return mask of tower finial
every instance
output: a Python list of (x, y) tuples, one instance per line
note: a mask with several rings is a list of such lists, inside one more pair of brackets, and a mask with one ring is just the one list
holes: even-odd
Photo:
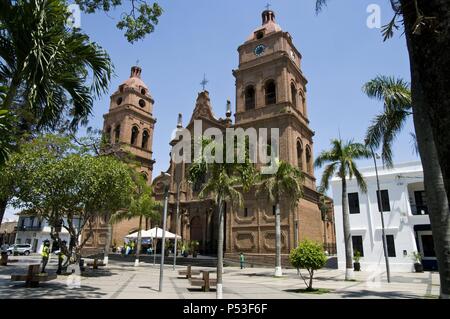
[(138, 66), (134, 66), (132, 67), (131, 68), (131, 72), (130, 77), (135, 77), (140, 78), (141, 76), (142, 69)]
[(226, 114), (227, 118), (230, 118), (232, 114), (231, 107), (231, 103), (229, 99), (227, 101), (226, 110)]
[(177, 126), (178, 130), (180, 128), (182, 128), (182, 114), (180, 113), (178, 115)]
[(206, 79), (206, 75), (205, 73), (202, 81), (200, 84), (200, 86), (201, 84), (204, 92), (206, 88), (206, 84), (210, 82)]
[(275, 22), (275, 14), (272, 9), (271, 11), (270, 9), (271, 5), (269, 4), (266, 5), (266, 9), (262, 14), (262, 21), (263, 25), (268, 23), (271, 22)]

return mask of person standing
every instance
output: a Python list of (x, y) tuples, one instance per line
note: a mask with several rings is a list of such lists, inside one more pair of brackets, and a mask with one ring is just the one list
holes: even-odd
[(66, 243), (66, 241), (62, 241), (60, 250), (58, 254), (58, 265), (57, 274), (61, 274), (62, 272), (64, 259), (66, 255), (67, 248)]
[(240, 268), (243, 269), (244, 267), (245, 261), (245, 257), (243, 253), (241, 251), (240, 256)]
[(44, 243), (43, 248), (41, 253), (42, 259), (42, 269), (41, 273), (45, 273), (45, 268), (48, 262), (50, 253), (50, 243), (47, 239)]

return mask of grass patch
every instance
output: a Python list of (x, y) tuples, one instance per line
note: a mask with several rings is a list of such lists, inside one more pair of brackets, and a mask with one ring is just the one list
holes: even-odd
[(429, 299), (439, 299), (439, 296), (438, 295), (426, 294), (424, 297), (424, 298)]
[(300, 293), (311, 294), (324, 294), (332, 292), (332, 290), (324, 288), (319, 288), (310, 290), (306, 289), (297, 289), (285, 290), (288, 292)]

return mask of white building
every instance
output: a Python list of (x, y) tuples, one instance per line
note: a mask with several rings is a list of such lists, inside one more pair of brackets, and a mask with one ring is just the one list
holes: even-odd
[[(32, 252), (40, 253), (42, 250), (44, 241), (49, 240), (51, 244), (51, 252), (59, 249), (57, 242), (53, 242), (50, 235), (51, 233), (51, 228), (46, 220), (31, 215), (21, 214), (17, 223), (17, 232), (15, 242), (17, 244), (32, 244)], [(70, 236), (67, 230), (62, 226), (59, 236), (62, 241), (70, 242)], [(79, 219), (74, 219), (74, 225), (77, 225)], [(63, 222), (66, 223), (65, 219)]]
[[(423, 173), (421, 162), (410, 162), (397, 165), (391, 170), (379, 167), (379, 176), (389, 261), (391, 271), (407, 272), (414, 270), (414, 261), (411, 256), (413, 252), (420, 252), (424, 255), (423, 264), (426, 270), (436, 269), (437, 267), (423, 181)], [(353, 251), (358, 250), (362, 255), (360, 262), (362, 271), (385, 270), (385, 262), (383, 250), (381, 219), (377, 202), (377, 181), (374, 167), (360, 169), (367, 183), (367, 193), (363, 193), (358, 187), (355, 178), (347, 181), (348, 203)], [(335, 208), (336, 239), (339, 269), (345, 269), (345, 253), (343, 231), (342, 206), (342, 187), (340, 178), (333, 178), (331, 183)]]

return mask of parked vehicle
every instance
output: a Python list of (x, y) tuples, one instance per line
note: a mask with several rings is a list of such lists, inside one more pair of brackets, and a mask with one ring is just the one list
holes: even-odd
[(32, 248), (30, 244), (17, 244), (10, 246), (7, 250), (7, 254), (10, 255), (24, 255), (28, 256), (31, 252)]

